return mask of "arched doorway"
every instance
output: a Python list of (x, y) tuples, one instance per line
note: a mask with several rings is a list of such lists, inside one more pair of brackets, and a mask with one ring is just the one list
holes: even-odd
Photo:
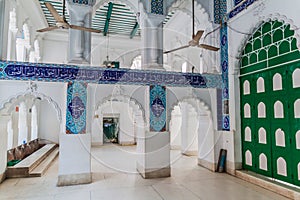
[(299, 79), (300, 55), (294, 35), (294, 30), (291, 30), (290, 25), (276, 20), (264, 22), (252, 35), (245, 44), (241, 58), (240, 74), (241, 100), (241, 120), (243, 168), (261, 174), (294, 184), (300, 185), (300, 181), (299, 176), (300, 172), (298, 166), (300, 162), (300, 150), (296, 145), (299, 141), (299, 137), (295, 136), (300, 129), (298, 113), (299, 106), (297, 102), (300, 97), (299, 85), (297, 83)]
[[(136, 162), (127, 162), (137, 160), (140, 155), (137, 154), (136, 138), (143, 136), (145, 131), (145, 117), (143, 108), (138, 102), (138, 101), (125, 95), (119, 94), (115, 94), (107, 97), (97, 104), (94, 113), (94, 117), (92, 121), (92, 146), (93, 144), (92, 153), (93, 157), (92, 162), (92, 168), (93, 174), (101, 173), (109, 171), (131, 173), (137, 173), (136, 168)], [(116, 143), (105, 143), (105, 139), (104, 126), (108, 119), (113, 119), (119, 122), (118, 127), (119, 131), (118, 140)]]
[[(196, 98), (186, 98), (177, 102), (173, 108), (171, 112), (170, 128), (171, 146), (172, 149), (180, 149), (181, 154), (194, 156), (193, 155), (197, 156), (198, 164), (209, 169), (213, 171), (215, 170), (215, 146), (213, 124), (211, 113), (208, 106), (202, 101)], [(177, 155), (177, 157), (181, 155)]]
[(138, 102), (132, 98), (128, 96), (124, 95), (113, 95), (105, 98), (102, 102), (98, 103), (95, 110), (95, 115), (92, 124), (92, 144), (97, 145), (101, 145), (105, 142), (104, 138), (104, 134), (105, 122), (111, 121), (118, 122), (113, 126), (118, 126), (118, 139), (117, 143), (123, 145), (130, 145), (136, 143), (135, 139), (139, 131), (144, 131), (145, 122), (144, 119), (144, 112), (142, 108)]

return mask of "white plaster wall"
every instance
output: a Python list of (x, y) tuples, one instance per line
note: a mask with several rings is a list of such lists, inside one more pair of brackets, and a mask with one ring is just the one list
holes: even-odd
[(180, 149), (181, 147), (181, 114), (178, 106), (177, 105), (171, 115), (170, 128), (170, 136), (171, 148), (174, 149)]
[(68, 63), (68, 30), (60, 30), (58, 31), (53, 31), (45, 33), (45, 34), (41, 43), (42, 43), (42, 49), (41, 47), (42, 53), (42, 62), (45, 63), (55, 63), (64, 64)]

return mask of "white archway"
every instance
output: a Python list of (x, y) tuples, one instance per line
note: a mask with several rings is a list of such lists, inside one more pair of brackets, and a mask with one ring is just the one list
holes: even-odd
[(118, 95), (111, 95), (105, 98), (95, 106), (94, 117), (92, 121), (92, 145), (103, 145), (103, 118), (108, 117), (116, 118), (115, 117), (119, 118), (119, 134), (118, 143), (122, 145), (128, 145), (136, 143), (136, 137), (141, 134), (145, 131), (145, 113), (142, 107), (138, 102), (138, 101), (126, 95), (116, 94)]
[[(47, 112), (41, 112), (40, 111), (41, 115), (37, 115), (38, 119), (36, 120), (40, 123), (35, 128), (39, 129), (36, 131), (41, 133), (38, 138), (47, 139), (54, 142), (59, 143), (59, 133), (63, 132), (64, 128), (62, 118), (61, 110), (56, 102), (52, 98), (41, 93), (34, 92), (30, 93), (26, 92), (26, 93), (16, 95), (16, 96), (12, 97), (5, 102), (2, 106), (0, 110), (0, 115), (7, 115), (11, 116), (12, 121), (13, 135), (14, 140), (13, 142), (13, 146), (17, 146), (20, 141), (18, 143), (18, 138), (17, 136), (19, 132), (18, 128), (19, 114), (15, 109), (19, 109), (19, 105), (24, 102), (26, 106), (26, 112), (29, 113), (36, 109), (38, 114), (38, 110), (42, 109)], [(28, 130), (26, 138), (31, 140), (31, 133), (32, 129), (31, 125), (32, 119), (31, 117), (25, 119), (30, 121), (26, 125), (28, 128)], [(44, 133), (46, 132), (42, 130), (48, 130), (49, 133)], [(35, 105), (36, 107), (32, 109)], [(51, 123), (48, 122), (51, 121)], [(44, 126), (47, 125), (47, 127)]]
[[(190, 152), (193, 156), (194, 151), (189, 151), (189, 147), (193, 147), (195, 141), (198, 143), (196, 150), (197, 151), (198, 161), (199, 165), (203, 166), (213, 171), (215, 170), (214, 164), (215, 162), (214, 137), (213, 122), (210, 109), (209, 108), (204, 101), (194, 97), (186, 97), (176, 102), (172, 107), (170, 113), (174, 115), (175, 113), (179, 114), (177, 105), (180, 107), (187, 106), (187, 108), (193, 108), (187, 111), (193, 111), (196, 115), (191, 118), (196, 119), (196, 121), (189, 121), (195, 125), (193, 128), (196, 134), (184, 135), (188, 130), (185, 130), (185, 125), (190, 126), (193, 124), (188, 124), (188, 120), (181, 120), (181, 130), (178, 132), (174, 132), (174, 128), (170, 126), (174, 123), (174, 117), (169, 121), (170, 127), (171, 147), (173, 144), (173, 148), (177, 146), (178, 148), (178, 137), (182, 138), (180, 139), (181, 147), (183, 153), (189, 155)], [(190, 119), (189, 113), (193, 114), (193, 112), (188, 112), (184, 111), (187, 112), (182, 114), (181, 118), (185, 118)], [(188, 140), (185, 143), (184, 140)], [(178, 118), (176, 122), (178, 123)]]

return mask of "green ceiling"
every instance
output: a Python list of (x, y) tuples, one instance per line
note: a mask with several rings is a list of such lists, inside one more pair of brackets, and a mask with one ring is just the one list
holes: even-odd
[[(113, 3), (110, 7), (108, 2), (100, 6), (96, 11), (92, 19), (92, 28), (94, 28), (102, 31), (103, 35), (110, 34), (116, 34), (127, 35), (131, 38), (135, 36), (140, 36), (141, 32), (136, 20), (136, 15), (126, 4), (120, 3)], [(50, 2), (60, 15), (62, 16), (62, 2), (53, 1), (49, 0), (39, 0), (42, 9), (49, 26), (55, 26), (56, 22), (55, 20), (48, 10), (44, 4), (44, 2)], [(165, 25), (169, 19), (173, 16), (174, 12), (169, 13), (164, 22)], [(69, 23), (69, 16), (66, 10), (66, 18)]]

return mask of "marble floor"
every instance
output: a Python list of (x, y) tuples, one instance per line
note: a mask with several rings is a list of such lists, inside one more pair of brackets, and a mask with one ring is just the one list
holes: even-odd
[(136, 155), (135, 146), (126, 146), (106, 145), (101, 147), (92, 148), (92, 163), (93, 181), (91, 184), (61, 187), (56, 187), (58, 170), (58, 160), (57, 158), (43, 177), (37, 178), (18, 178), (5, 180), (0, 186), (0, 200), (10, 199), (19, 200), (40, 200), (56, 199), (67, 200), (86, 200), (90, 199), (113, 200), (172, 200), (215, 200), (219, 199), (226, 200), (284, 200), (284, 197), (261, 188), (224, 173), (214, 173), (201, 167), (197, 166), (197, 157), (192, 157), (182, 156), (178, 150), (171, 150), (172, 170), (172, 177), (157, 179), (143, 179), (140, 175), (136, 173)]

